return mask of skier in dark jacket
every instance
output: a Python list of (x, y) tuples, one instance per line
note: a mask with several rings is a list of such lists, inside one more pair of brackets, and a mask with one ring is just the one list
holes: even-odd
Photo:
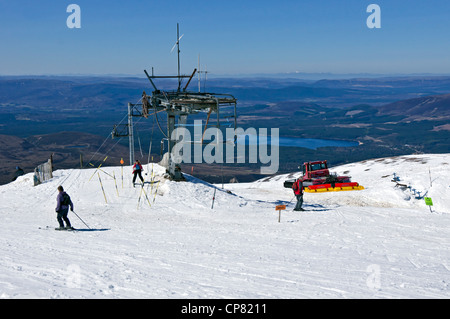
[(295, 195), (297, 199), (297, 203), (295, 209), (294, 207), (294, 211), (304, 211), (303, 207), (302, 209), (303, 199), (303, 184), (299, 177), (294, 183), (292, 187)]
[[(62, 186), (58, 186), (58, 190), (59, 192), (57, 196), (57, 206), (55, 210), (57, 213), (57, 219), (59, 223), (59, 228), (56, 229), (59, 230), (67, 230), (65, 229), (73, 230), (73, 228), (67, 216), (68, 214), (69, 208), (69, 206), (71, 211), (73, 211), (73, 204), (71, 200), (69, 195), (65, 192)], [(65, 228), (64, 225), (63, 221), (67, 224)]]

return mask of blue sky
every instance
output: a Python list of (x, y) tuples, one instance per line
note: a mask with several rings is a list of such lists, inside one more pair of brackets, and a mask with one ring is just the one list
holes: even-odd
[[(412, 73), (450, 74), (450, 1), (440, 0), (300, 0), (290, 1), (282, 0), (172, 1), (133, 0), (125, 1), (73, 0), (0, 0), (0, 75), (48, 74), (143, 74), (143, 69), (155, 68), (155, 74), (176, 74), (177, 52), (169, 52), (176, 40), (176, 24), (180, 22), (180, 33), (185, 35), (181, 41), (181, 72), (190, 74), (196, 66), (199, 53), (202, 66), (215, 75), (298, 72), (313, 73), (381, 73), (385, 74)], [(369, 29), (366, 24), (367, 16), (366, 8), (373, 2), (381, 7), (381, 29)], [(69, 29), (66, 24), (68, 15), (66, 7), (73, 2), (81, 7), (81, 29)]]

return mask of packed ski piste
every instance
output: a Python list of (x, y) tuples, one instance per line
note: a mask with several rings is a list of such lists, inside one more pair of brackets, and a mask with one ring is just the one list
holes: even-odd
[[(0, 298), (265, 298), (450, 298), (450, 154), (425, 154), (376, 159), (328, 168), (336, 176), (349, 176), (358, 183), (352, 191), (337, 191), (334, 180), (331, 191), (304, 191), (301, 211), (294, 211), (296, 201), (293, 190), (285, 185), (286, 181), (299, 179), (301, 172), (267, 177), (251, 183), (210, 184), (185, 173), (186, 182), (175, 182), (165, 178), (165, 169), (155, 163), (142, 163), (144, 183), (132, 184), (132, 166), (60, 170), (53, 171), (53, 179), (33, 187), (33, 174), (20, 175), (15, 181), (0, 187)], [(55, 210), (58, 186), (62, 186), (74, 205), (67, 215), (73, 228), (68, 231), (54, 231), (59, 226)]]

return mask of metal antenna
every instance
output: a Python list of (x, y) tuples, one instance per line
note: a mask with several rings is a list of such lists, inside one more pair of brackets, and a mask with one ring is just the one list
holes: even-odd
[(179, 24), (177, 23), (177, 43), (178, 66), (178, 91), (180, 91), (181, 84), (180, 69), (180, 51), (179, 46), (181, 38), (184, 34), (180, 37), (179, 34)]
[(205, 74), (204, 85), (204, 89), (206, 92), (206, 85), (207, 79), (207, 75), (208, 71), (207, 73), (207, 68), (205, 64), (205, 71), (202, 72)]
[(201, 82), (200, 75), (201, 77), (200, 73), (201, 75), (200, 62), (200, 53), (198, 56), (198, 91), (200, 94), (201, 90)]
[(178, 65), (178, 91), (180, 91), (181, 85), (180, 67), (180, 53), (179, 44), (181, 39), (184, 35), (179, 36), (179, 25), (177, 22), (177, 40), (173, 47), (172, 46), (171, 53), (172, 53), (175, 48), (176, 47), (177, 47)]
[(178, 64), (178, 91), (180, 91), (181, 84), (180, 71), (180, 53), (179, 44), (180, 40), (179, 33), (179, 25), (177, 22), (177, 46)]
[(197, 70), (198, 76), (198, 88), (199, 94), (201, 91), (201, 74), (203, 73), (205, 74), (204, 79), (204, 91), (205, 89), (207, 78), (207, 74), (208, 72), (206, 70), (206, 64), (205, 66), (205, 70), (203, 71), (201, 71), (200, 66), (200, 53), (198, 56), (198, 72)]

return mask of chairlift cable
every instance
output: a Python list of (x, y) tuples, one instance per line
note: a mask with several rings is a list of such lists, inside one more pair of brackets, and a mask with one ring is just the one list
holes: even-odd
[(153, 109), (155, 109), (155, 113), (154, 115), (158, 126), (161, 132), (165, 138), (169, 139), (169, 138), (166, 133), (162, 130), (161, 125), (160, 125), (158, 117), (156, 113), (156, 107)]
[(154, 129), (155, 119), (153, 118), (152, 124), (152, 128), (150, 141), (149, 146), (148, 158), (147, 163), (151, 162), (150, 161), (151, 152), (152, 148), (152, 144)]

